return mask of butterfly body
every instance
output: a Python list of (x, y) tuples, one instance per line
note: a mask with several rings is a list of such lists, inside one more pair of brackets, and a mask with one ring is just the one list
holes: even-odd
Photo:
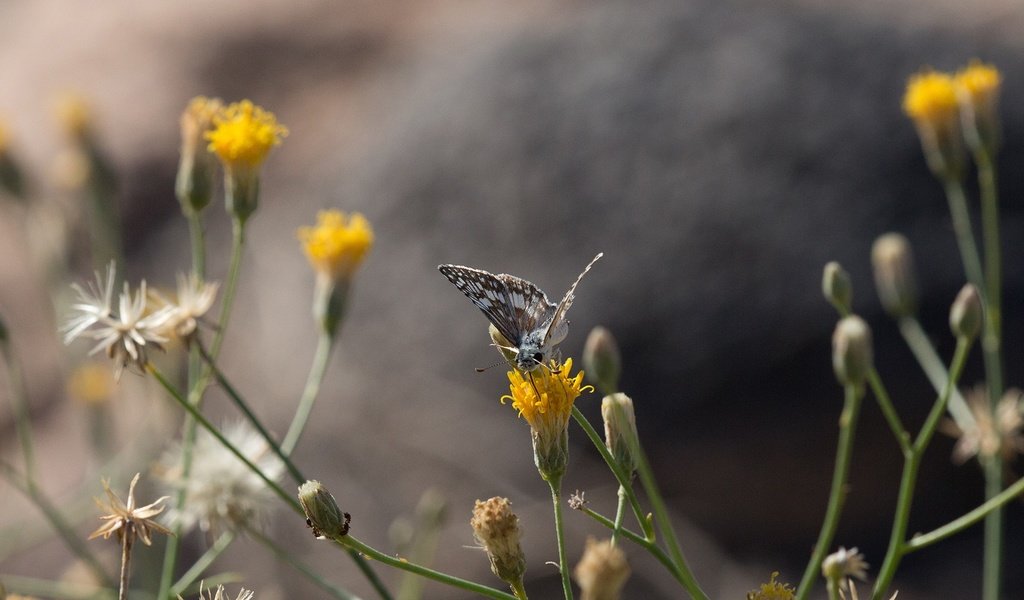
[(553, 304), (542, 290), (527, 280), (508, 274), (495, 275), (483, 270), (450, 264), (440, 265), (438, 270), (478, 307), (509, 345), (500, 347), (514, 356), (514, 366), (522, 372), (532, 371), (547, 361), (557, 345), (565, 338), (568, 332), (568, 322), (565, 315), (574, 298), (574, 291), (583, 276), (603, 254), (598, 254), (587, 266), (572, 285), (559, 304)]

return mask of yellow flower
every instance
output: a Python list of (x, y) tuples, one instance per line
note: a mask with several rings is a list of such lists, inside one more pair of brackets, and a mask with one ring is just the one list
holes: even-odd
[(765, 583), (760, 586), (759, 590), (753, 591), (747, 594), (747, 600), (793, 600), (795, 597), (795, 591), (793, 587), (788, 584), (776, 582), (779, 572), (772, 572), (769, 583)]
[(299, 228), (297, 234), (311, 264), (318, 273), (334, 281), (348, 279), (360, 265), (374, 242), (374, 235), (369, 222), (360, 213), (352, 213), (350, 216), (339, 210), (328, 210), (319, 212), (316, 226)]
[(214, 129), (204, 134), (209, 143), (209, 150), (216, 153), (226, 168), (254, 169), (262, 163), (273, 146), (280, 144), (281, 138), (287, 135), (288, 130), (278, 123), (274, 115), (248, 100), (244, 100), (226, 107), (213, 117)]
[(962, 114), (965, 138), (969, 146), (975, 151), (986, 151), (989, 156), (994, 155), (998, 148), (1000, 139), (1000, 127), (998, 111), (998, 101), (1002, 80), (1001, 74), (994, 66), (985, 64), (974, 59), (967, 67), (958, 71), (955, 78)]
[(903, 110), (915, 123), (929, 168), (941, 180), (960, 179), (963, 174), (963, 149), (956, 83), (951, 75), (926, 69), (910, 77), (903, 100)]
[(594, 391), (592, 386), (581, 386), (585, 374), (581, 371), (571, 377), (572, 361), (570, 357), (561, 366), (553, 360), (549, 365), (525, 374), (515, 368), (507, 373), (510, 384), (510, 394), (501, 397), (501, 401), (512, 400), (512, 406), (530, 425), (532, 432), (535, 462), (542, 476), (547, 480), (558, 479), (564, 472), (568, 457), (567, 430), (574, 402), (584, 391)]
[(956, 119), (958, 111), (955, 80), (949, 74), (930, 70), (925, 70), (910, 77), (903, 100), (903, 111), (916, 122), (925, 121), (935, 125), (940, 125)]
[(998, 69), (975, 59), (966, 67), (957, 72), (955, 79), (955, 83), (958, 89), (966, 93), (970, 103), (974, 106), (984, 106), (994, 102), (999, 93), (1002, 81), (1002, 76)]

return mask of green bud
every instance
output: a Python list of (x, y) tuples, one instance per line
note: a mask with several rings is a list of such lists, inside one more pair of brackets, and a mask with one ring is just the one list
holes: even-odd
[(910, 243), (903, 235), (896, 233), (888, 233), (877, 238), (873, 245), (871, 256), (876, 286), (880, 301), (886, 311), (896, 319), (914, 314), (917, 308), (917, 290), (913, 259)]
[(853, 315), (844, 318), (839, 321), (835, 329), (832, 340), (834, 371), (840, 383), (846, 385), (862, 386), (873, 365), (872, 340), (871, 332), (866, 322), (858, 316)]
[(320, 539), (334, 539), (345, 535), (349, 532), (350, 515), (340, 510), (332, 494), (317, 481), (309, 480), (299, 487), (298, 499), (307, 517), (307, 525), (312, 529), (314, 536)]
[(617, 393), (603, 397), (601, 408), (601, 413), (605, 428), (605, 444), (617, 463), (631, 477), (637, 469), (638, 462), (635, 450), (638, 438), (633, 402), (630, 397), (622, 393)]
[(592, 329), (586, 341), (582, 354), (583, 367), (587, 377), (593, 383), (605, 394), (612, 394), (617, 391), (621, 372), (621, 356), (615, 338), (607, 328), (599, 326)]
[(838, 262), (833, 261), (826, 264), (823, 271), (822, 286), (823, 296), (842, 314), (848, 314), (852, 309), (852, 284), (848, 274)]
[(973, 340), (979, 333), (982, 323), (982, 305), (979, 292), (973, 284), (966, 284), (961, 290), (952, 304), (949, 317), (951, 331), (958, 339)]

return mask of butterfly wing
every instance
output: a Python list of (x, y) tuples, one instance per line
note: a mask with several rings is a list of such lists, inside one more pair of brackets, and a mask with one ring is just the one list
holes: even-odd
[(517, 315), (513, 308), (513, 298), (506, 284), (501, 278), (483, 270), (449, 264), (439, 265), (438, 270), (482, 311), (487, 318), (508, 341), (517, 346), (521, 342), (524, 331)]
[(583, 270), (575, 280), (551, 315), (550, 320), (543, 323), (546, 327), (543, 338), (545, 346), (552, 346), (562, 341), (566, 336), (568, 332), (568, 322), (565, 318), (565, 315), (574, 300), (574, 293), (576, 288), (584, 276), (591, 268), (603, 255), (603, 253), (598, 253)]
[(531, 282), (518, 277), (506, 274), (500, 274), (495, 276), (504, 283), (509, 293), (510, 303), (513, 313), (523, 335), (538, 330), (554, 313), (556, 306), (548, 300), (546, 294)]

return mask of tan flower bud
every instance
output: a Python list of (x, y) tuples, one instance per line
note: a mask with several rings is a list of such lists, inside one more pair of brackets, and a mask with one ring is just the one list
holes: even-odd
[(314, 536), (320, 539), (328, 538), (332, 539), (346, 535), (349, 530), (351, 515), (340, 510), (332, 494), (316, 480), (309, 480), (300, 486), (298, 495), (299, 501), (307, 517), (307, 525), (312, 529)]
[(824, 268), (822, 282), (822, 289), (824, 297), (843, 314), (850, 312), (852, 303), (852, 284), (848, 274), (838, 262), (833, 261), (826, 264)]
[(961, 290), (952, 304), (949, 317), (951, 331), (958, 339), (973, 340), (979, 333), (982, 323), (982, 305), (979, 292), (973, 284), (967, 284)]
[(617, 392), (621, 369), (621, 356), (615, 339), (607, 328), (599, 326), (592, 329), (586, 341), (583, 351), (583, 367), (590, 381), (594, 383), (604, 394), (611, 394)]
[(525, 556), (520, 545), (519, 519), (512, 511), (508, 498), (494, 497), (486, 501), (476, 500), (470, 523), (477, 541), (486, 552), (490, 562), (492, 571), (498, 578), (507, 583), (514, 589), (521, 588), (526, 566)]
[(631, 477), (637, 469), (638, 460), (634, 450), (638, 439), (633, 402), (630, 397), (622, 393), (617, 393), (603, 397), (601, 411), (605, 429), (605, 439), (606, 445), (617, 463)]
[(619, 600), (621, 591), (630, 574), (630, 570), (625, 554), (620, 547), (613, 545), (610, 540), (598, 541), (591, 537), (586, 540), (585, 552), (574, 570), (575, 579), (582, 591), (582, 600)]
[(910, 244), (906, 237), (897, 233), (888, 233), (877, 238), (873, 245), (871, 256), (877, 291), (882, 305), (891, 316), (898, 318), (911, 315), (917, 310), (917, 292), (913, 258)]
[(844, 385), (862, 386), (873, 364), (872, 339), (870, 328), (860, 317), (853, 315), (840, 320), (835, 329), (832, 340), (834, 369), (839, 382)]

